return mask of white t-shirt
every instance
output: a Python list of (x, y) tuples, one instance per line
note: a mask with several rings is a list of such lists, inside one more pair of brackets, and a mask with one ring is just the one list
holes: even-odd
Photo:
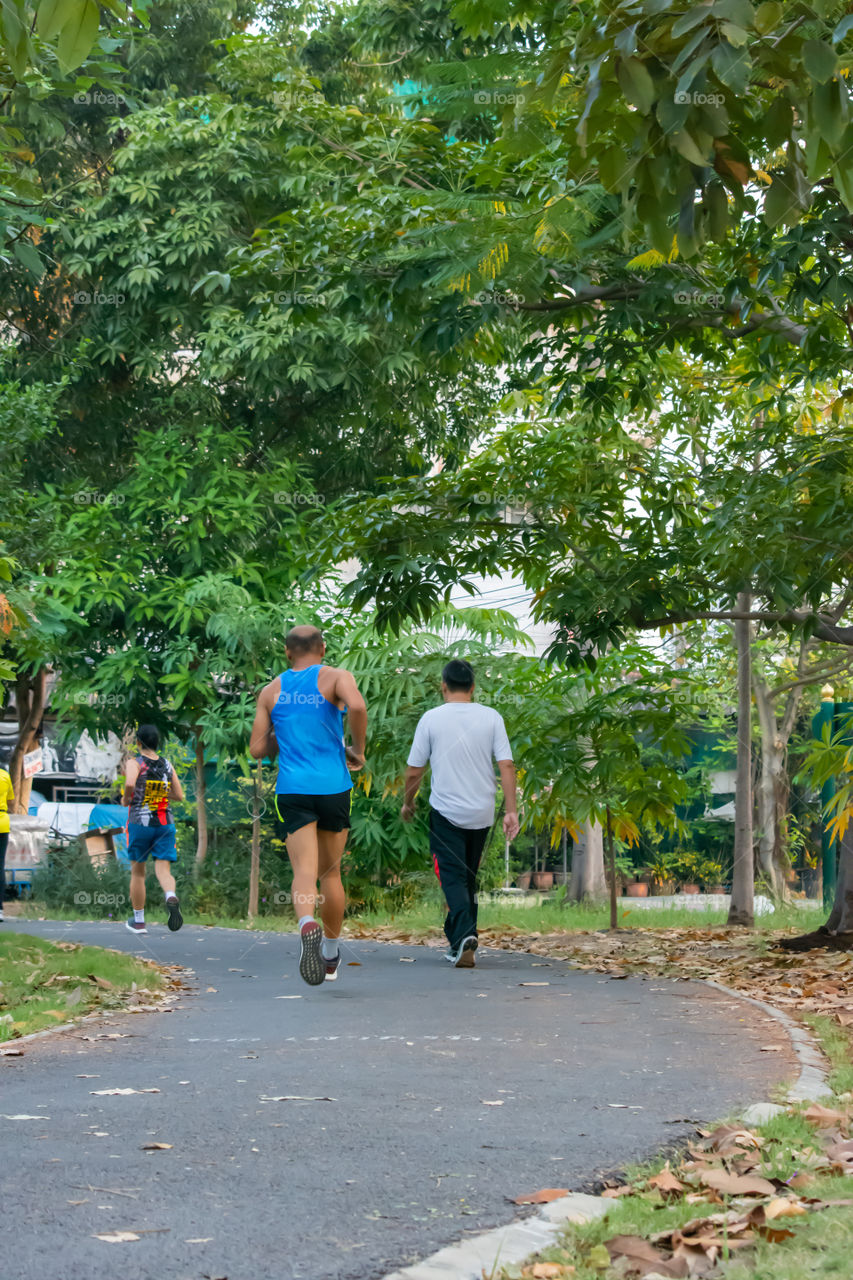
[(456, 825), (465, 829), (480, 829), (491, 826), (494, 818), (497, 785), (493, 761), (513, 759), (503, 719), (495, 709), (473, 702), (447, 702), (425, 713), (418, 723), (407, 764), (414, 767), (431, 766), (431, 806)]

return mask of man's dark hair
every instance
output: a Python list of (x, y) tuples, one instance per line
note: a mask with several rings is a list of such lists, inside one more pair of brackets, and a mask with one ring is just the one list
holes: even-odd
[(287, 651), (293, 654), (304, 654), (316, 651), (322, 648), (324, 641), (321, 631), (316, 627), (305, 625), (298, 625), (291, 628), (285, 638), (285, 646)]
[(468, 662), (463, 660), (452, 660), (445, 665), (442, 674), (442, 679), (450, 692), (468, 691), (474, 686), (474, 670)]
[(141, 746), (147, 749), (155, 751), (159, 749), (160, 735), (157, 727), (151, 724), (146, 724), (140, 726), (137, 732), (137, 740)]

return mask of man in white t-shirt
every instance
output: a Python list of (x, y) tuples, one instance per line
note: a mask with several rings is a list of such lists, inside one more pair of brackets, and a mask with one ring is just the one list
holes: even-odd
[(504, 834), (511, 841), (518, 833), (515, 766), (503, 719), (495, 709), (473, 702), (474, 670), (465, 660), (451, 660), (443, 670), (441, 688), (445, 704), (426, 712), (418, 723), (407, 764), (402, 820), (412, 820), (416, 797), (427, 763), (431, 768), (430, 819), (430, 844), (434, 867), (448, 904), (444, 928), (450, 947), (446, 958), (457, 967), (473, 967), (477, 944), (476, 878), (487, 837), (494, 820), (497, 785), (493, 761), (497, 761), (505, 799)]

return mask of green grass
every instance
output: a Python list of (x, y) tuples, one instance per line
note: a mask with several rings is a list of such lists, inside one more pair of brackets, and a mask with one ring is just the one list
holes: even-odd
[[(0, 937), (0, 1042), (69, 1022), (97, 1008), (118, 1008), (124, 995), (135, 987), (155, 991), (163, 981), (157, 970), (121, 953), (70, 943), (60, 945), (28, 935), (16, 933)], [(111, 985), (98, 985), (94, 978)]]
[[(526, 933), (540, 932), (596, 930), (609, 928), (609, 904), (572, 904), (564, 909), (559, 902), (546, 900), (533, 906), (481, 900), (478, 921), (480, 928), (514, 928)], [(443, 925), (444, 909), (439, 890), (429, 892), (414, 906), (395, 911), (387, 909), (361, 909), (346, 918), (349, 924), (383, 928), (395, 928), (414, 936), (425, 935)], [(619, 928), (634, 929), (696, 928), (725, 925), (726, 911), (702, 911), (676, 906), (666, 909), (650, 909), (619, 905)], [(784, 907), (755, 921), (758, 934), (789, 928), (808, 931), (823, 921), (826, 913), (819, 903), (812, 908)], [(192, 924), (247, 929), (247, 918), (215, 913), (202, 913), (184, 910), (185, 922)], [(53, 918), (84, 920), (93, 918), (73, 907), (46, 909), (36, 902), (25, 902), (22, 906), (23, 916), (31, 918), (46, 914)], [(296, 919), (288, 912), (259, 916), (254, 927), (274, 931), (293, 931)]]
[[(609, 904), (572, 904), (564, 909), (559, 902), (549, 901), (527, 906), (481, 900), (478, 921), (479, 928), (514, 927), (524, 932), (595, 930), (610, 928)], [(675, 906), (666, 909), (638, 908), (620, 904), (618, 914), (619, 927), (634, 929), (701, 927), (726, 924), (726, 911), (698, 910)], [(360, 911), (352, 919), (374, 927), (396, 927), (416, 934), (441, 925), (444, 915), (440, 898), (437, 894), (412, 908), (394, 913), (384, 910)], [(795, 927), (805, 932), (824, 920), (826, 912), (819, 903), (814, 908), (784, 907), (756, 919), (756, 929), (763, 932)]]

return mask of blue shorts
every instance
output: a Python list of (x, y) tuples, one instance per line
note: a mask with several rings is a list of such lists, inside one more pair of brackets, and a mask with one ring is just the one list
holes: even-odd
[(150, 855), (153, 860), (177, 861), (176, 836), (176, 828), (174, 824), (148, 826), (135, 823), (128, 823), (128, 855), (131, 861), (145, 862)]

